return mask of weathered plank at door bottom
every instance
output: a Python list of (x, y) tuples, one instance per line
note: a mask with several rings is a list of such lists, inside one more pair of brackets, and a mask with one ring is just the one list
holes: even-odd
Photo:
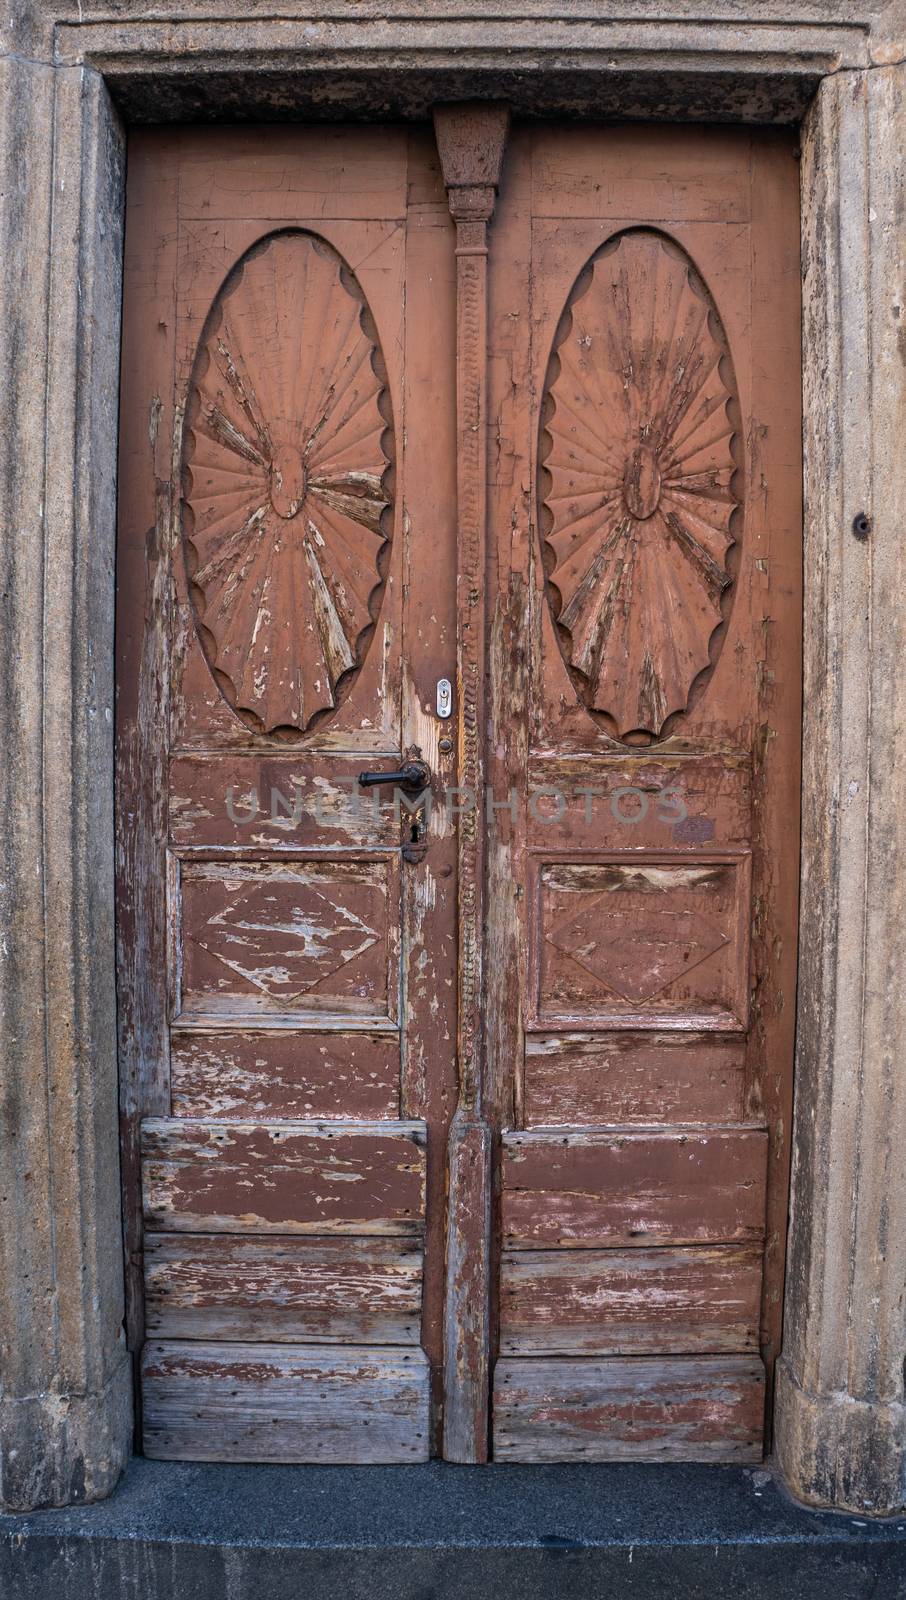
[(401, 1350), (349, 1347), (193, 1343), (177, 1341), (149, 1341), (142, 1355), (143, 1435), (145, 1454), (156, 1459), (251, 1462), (340, 1463), (396, 1463), (428, 1460), (429, 1364), (421, 1349)]
[(708, 1248), (600, 1251), (554, 1250), (505, 1252), (501, 1268), (500, 1347), (502, 1354), (621, 1355), (669, 1350), (672, 1354), (740, 1352), (756, 1350), (763, 1261), (759, 1248), (724, 1246)]
[(504, 1359), (497, 1362), (494, 1384), (494, 1452), (496, 1460), (539, 1463), (565, 1461), (674, 1460), (725, 1462), (758, 1461), (762, 1454), (764, 1370), (758, 1357), (719, 1357), (580, 1359)]
[(145, 1234), (144, 1253), (147, 1334), (161, 1339), (184, 1339), (396, 1345), (419, 1344), (423, 1257), (421, 1244), (408, 1239), (325, 1238), (254, 1238), (217, 1235)]

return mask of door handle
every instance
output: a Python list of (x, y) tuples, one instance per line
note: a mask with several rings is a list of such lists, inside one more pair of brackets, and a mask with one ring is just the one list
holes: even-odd
[(384, 785), (394, 785), (409, 794), (416, 795), (421, 793), (429, 786), (431, 779), (430, 769), (425, 761), (413, 759), (407, 762), (397, 770), (388, 772), (380, 771), (362, 771), (358, 777), (359, 786), (368, 788)]

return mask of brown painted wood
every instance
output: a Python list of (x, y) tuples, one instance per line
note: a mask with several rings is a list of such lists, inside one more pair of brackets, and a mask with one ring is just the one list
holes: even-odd
[(448, 1166), (447, 1269), (445, 1323), (444, 1454), (449, 1459), (468, 1463), (486, 1461), (490, 1308), (490, 1131), (486, 1117), (482, 1022), (485, 879), (485, 840), (479, 801), (484, 792), (486, 720), (487, 440), (488, 327), (487, 292), (488, 235), (509, 125), (509, 110), (502, 105), (467, 103), (434, 108), (434, 127), (452, 216), (456, 224), (457, 296), (456, 394), (457, 400), (457, 681), (460, 759), (457, 783), (468, 803), (458, 825), (457, 1032), (458, 1107), (451, 1126)]
[[(779, 1345), (792, 1078), (798, 855), (801, 569), (797, 168), (792, 137), (737, 129), (514, 127), (496, 214), (489, 290), (490, 412), (495, 454), (491, 477), (489, 781), (501, 806), (489, 827), (487, 1032), (493, 1107), (504, 1132), (500, 1232), (506, 1283), (512, 1245), (575, 1252), (577, 1282), (593, 1281), (600, 1247), (743, 1243), (764, 1253), (758, 1344), (769, 1373)], [(572, 1458), (576, 1441), (545, 1439), (546, 1413), (519, 1384), (519, 1357), (507, 1358), (515, 1386), (507, 1417), (524, 1403), (531, 1418), (520, 1459)], [(649, 1302), (635, 1348), (670, 1355), (677, 1307)], [(566, 1289), (560, 1325), (553, 1296), (545, 1335), (570, 1350), (573, 1314)], [(514, 1162), (514, 1140), (532, 1152)], [(652, 1369), (639, 1357), (638, 1382)]]
[(337, 1344), (418, 1345), (420, 1333), (423, 1250), (416, 1241), (349, 1238), (260, 1239), (211, 1235), (147, 1234), (144, 1246), (146, 1324), (149, 1335), (159, 1339), (256, 1342), (306, 1342)]
[[(434, 127), (137, 130), (131, 141), (126, 247), (118, 575), (118, 944), (129, 1338), (137, 1350), (144, 1336), (140, 1160), (144, 1141), (151, 1329), (196, 1327), (211, 1347), (272, 1332), (285, 1366), (235, 1393), (236, 1433), (221, 1433), (225, 1454), (254, 1446), (268, 1384), (287, 1397), (294, 1340), (359, 1345), (401, 1330), (384, 1273), (404, 1251), (406, 1294), (419, 1295), (431, 1406), (394, 1412), (392, 1450), (440, 1449), (457, 1461), (486, 1459), (489, 1370), (501, 1338), (512, 1370), (521, 1459), (576, 1453), (576, 1437), (547, 1424), (516, 1368), (540, 1348), (586, 1357), (620, 1340), (607, 1383), (649, 1386), (649, 1353), (663, 1355), (689, 1422), (638, 1447), (695, 1452), (709, 1383), (737, 1380), (690, 1366), (695, 1337), (751, 1342), (755, 1252), (764, 1247), (759, 1344), (769, 1378), (780, 1335), (795, 981), (801, 586), (797, 177), (792, 135), (757, 130), (508, 126), (503, 106), (439, 106)], [(361, 797), (356, 774), (419, 750), (433, 773), (433, 805), (414, 819)], [(759, 1381), (713, 1409), (707, 1450), (740, 1449)], [(209, 1382), (171, 1347), (178, 1425), (154, 1435), (191, 1454), (190, 1385)], [(597, 1410), (585, 1365), (594, 1449), (623, 1448), (628, 1401)], [(280, 1399), (279, 1456), (314, 1448)], [(346, 1427), (344, 1378), (334, 1398), (341, 1449), (371, 1448)], [(435, 715), (438, 678), (455, 679), (453, 720)], [(592, 1315), (605, 1260), (613, 1317)]]
[(657, 1461), (750, 1462), (761, 1460), (765, 1372), (759, 1358), (748, 1356), (706, 1356), (669, 1359), (660, 1356), (625, 1360), (500, 1359), (494, 1377), (494, 1448), (496, 1460), (516, 1462), (651, 1460)]
[(500, 1348), (504, 1355), (628, 1355), (669, 1350), (672, 1354), (757, 1350), (762, 1267), (760, 1248), (712, 1248), (617, 1251), (581, 1250), (512, 1251), (504, 1253), (501, 1277)]
[(592, 1126), (602, 1124), (715, 1122), (740, 1120), (744, 1113), (745, 1079), (745, 1047), (742, 1039), (703, 1034), (695, 1038), (683, 1034), (625, 1032), (606, 1034), (531, 1034), (526, 1038), (524, 1072), (524, 1117), (526, 1129), (553, 1125)]
[(502, 1233), (506, 1247), (656, 1245), (761, 1241), (764, 1233), (766, 1134), (758, 1129), (707, 1129), (635, 1131), (616, 1130), (520, 1132), (504, 1134), (502, 1165)]
[(145, 1454), (154, 1458), (254, 1462), (364, 1463), (421, 1461), (428, 1458), (429, 1416), (429, 1367), (423, 1351), (359, 1347), (202, 1343), (151, 1340), (145, 1346), (142, 1362)]
[(146, 1224), (156, 1229), (187, 1231), (275, 1233), (420, 1234), (424, 1228), (425, 1130), (421, 1124), (374, 1123), (362, 1125), (282, 1122), (268, 1123), (174, 1119), (147, 1119), (142, 1126), (142, 1173)]
[[(412, 819), (356, 783), (363, 768), (395, 768), (418, 745), (440, 785), (455, 782), (456, 756), (434, 711), (437, 678), (455, 676), (455, 237), (430, 129), (266, 128), (136, 131), (131, 140), (127, 226), (118, 579), (118, 918), (130, 1342), (143, 1341), (139, 1144), (144, 1141), (149, 1226), (219, 1233), (186, 1258), (182, 1241), (150, 1245), (148, 1317), (158, 1332), (164, 1250), (175, 1296), (200, 1292), (211, 1303), (179, 1306), (179, 1328), (226, 1340), (238, 1337), (407, 1342), (418, 1307), (433, 1396), (430, 1415), (403, 1407), (390, 1458), (417, 1459), (439, 1430), (442, 1362), (445, 1148), (455, 1103), (455, 833), (439, 805), (424, 822), (426, 848), (411, 853)], [(268, 1262), (289, 1251), (266, 1293), (255, 1238)]]
[(364, 1120), (398, 1116), (400, 1107), (399, 1037), (395, 1029), (386, 1033), (343, 1034), (324, 1031), (277, 1034), (176, 1032), (171, 1042), (171, 1096), (174, 1115), (182, 1117), (256, 1116), (262, 1120), (319, 1118)]

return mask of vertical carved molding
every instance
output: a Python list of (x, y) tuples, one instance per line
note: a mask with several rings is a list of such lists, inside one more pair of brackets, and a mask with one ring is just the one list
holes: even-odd
[(444, 1457), (467, 1464), (487, 1460), (491, 1135), (485, 1110), (481, 1020), (484, 859), (483, 832), (486, 548), (487, 230), (493, 211), (509, 120), (507, 107), (491, 104), (463, 104), (435, 108), (435, 131), (451, 213), (457, 229), (457, 654), (459, 787), (472, 802), (460, 813), (458, 837), (458, 1008), (457, 1039), (458, 1102), (449, 1137), (445, 1334)]

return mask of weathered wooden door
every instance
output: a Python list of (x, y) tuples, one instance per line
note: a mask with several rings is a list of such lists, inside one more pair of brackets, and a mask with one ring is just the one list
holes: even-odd
[[(542, 1460), (620, 1456), (755, 1459), (762, 1449), (766, 1381), (779, 1341), (795, 980), (800, 592), (796, 166), (791, 138), (725, 130), (513, 128), (494, 107), (440, 111), (430, 129), (280, 128), (141, 133), (132, 140), (127, 225), (118, 591), (119, 957), (130, 1334), (140, 1362), (145, 1450), (162, 1457), (368, 1461), (424, 1458)], [(416, 761), (432, 776), (422, 799), (357, 783)]]
[(428, 130), (270, 130), (137, 134), (131, 143), (123, 378), (119, 656), (121, 996), (127, 1203), (143, 1191), (144, 1240), (131, 1222), (132, 1338), (141, 1347), (145, 1450), (154, 1455), (244, 1459), (419, 1460), (430, 1451), (431, 1367), (440, 1375), (445, 1131), (453, 1096), (454, 897), (434, 890), (453, 874), (442, 807), (429, 819), (357, 788), (360, 770), (393, 771), (417, 747), (439, 786), (452, 780), (452, 744), (435, 712), (438, 679), (454, 675), (455, 514), (452, 260), (447, 204)]
[(499, 1331), (493, 1402), (494, 1451), (500, 1460), (656, 1458), (752, 1459), (762, 1452), (766, 1375), (778, 1350), (788, 1174), (798, 863), (801, 555), (797, 172), (793, 139), (724, 129), (541, 129), (513, 133), (495, 221), (491, 266), (493, 494), (489, 784), (517, 804), (497, 811), (489, 846), (488, 1105), (502, 1130)]

